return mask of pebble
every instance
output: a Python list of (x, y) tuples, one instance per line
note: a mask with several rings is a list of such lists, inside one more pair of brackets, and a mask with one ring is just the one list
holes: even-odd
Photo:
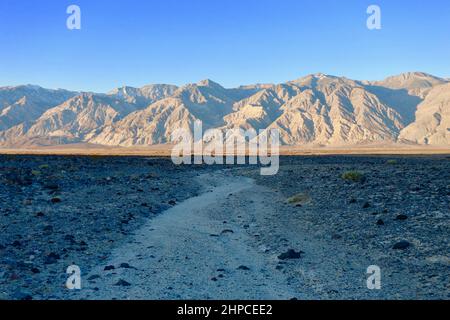
[(296, 250), (291, 249), (286, 252), (278, 256), (278, 259), (282, 260), (299, 259), (301, 258), (301, 254), (305, 253), (301, 251), (299, 252), (294, 251)]
[(394, 243), (393, 249), (398, 250), (404, 250), (410, 247), (412, 245), (407, 241), (404, 240), (399, 242), (395, 244)]
[(249, 271), (250, 269), (250, 268), (244, 265), (242, 265), (237, 268), (238, 270)]
[(53, 252), (49, 254), (48, 254), (44, 260), (44, 264), (48, 264), (47, 265), (58, 263), (56, 262), (60, 259), (60, 255)]
[(408, 218), (408, 216), (401, 214), (402, 215), (398, 215), (396, 218), (396, 220), (401, 221), (407, 220)]
[(128, 282), (122, 279), (121, 279), (114, 285), (117, 286), (125, 286), (127, 287), (132, 285)]

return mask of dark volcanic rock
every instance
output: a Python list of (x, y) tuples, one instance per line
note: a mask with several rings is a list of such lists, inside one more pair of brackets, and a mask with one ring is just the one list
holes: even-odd
[(301, 251), (299, 252), (294, 251), (296, 250), (291, 249), (286, 252), (278, 256), (278, 259), (282, 260), (299, 259), (301, 258), (301, 254), (305, 253)]
[(30, 271), (35, 274), (39, 274), (40, 272), (40, 270), (38, 268), (34, 267), (30, 269)]
[(408, 216), (401, 214), (402, 215), (398, 215), (396, 218), (396, 220), (401, 221), (407, 220), (408, 218)]
[(238, 270), (249, 271), (250, 269), (250, 268), (244, 265), (242, 265), (237, 268)]
[(57, 263), (60, 258), (60, 255), (53, 252), (46, 256), (43, 263), (48, 265)]
[(412, 245), (407, 241), (404, 240), (399, 242), (395, 244), (394, 243), (393, 249), (398, 250), (404, 250), (410, 247)]
[(21, 242), (16, 240), (16, 242), (15, 240), (12, 244), (12, 246), (18, 248), (22, 246)]
[(122, 279), (121, 279), (114, 285), (117, 286), (123, 286), (127, 287), (132, 285), (128, 282)]

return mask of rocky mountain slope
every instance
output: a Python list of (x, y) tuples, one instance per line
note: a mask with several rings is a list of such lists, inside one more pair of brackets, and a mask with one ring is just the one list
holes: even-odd
[(78, 93), (61, 90), (50, 90), (29, 86), (0, 88), (0, 146), (17, 147), (27, 145), (47, 145), (77, 143), (89, 143), (110, 146), (140, 146), (169, 143), (171, 134), (178, 129), (192, 130), (195, 120), (202, 120), (204, 130), (213, 128), (226, 129), (278, 129), (283, 145), (341, 146), (374, 143), (390, 143), (399, 142), (436, 145), (450, 145), (449, 103), (450, 87), (448, 80), (423, 73), (416, 72), (390, 77), (382, 81), (359, 81), (322, 74), (311, 75), (278, 85), (266, 84), (251, 85), (228, 89), (210, 80), (178, 87), (170, 85), (151, 85), (140, 88), (126, 87), (118, 88), (106, 94)]
[(60, 104), (76, 95), (76, 93), (64, 90), (49, 90), (37, 86), (25, 85), (27, 86), (7, 87), (0, 88), (0, 130), (5, 130), (27, 121), (34, 121), (49, 109)]

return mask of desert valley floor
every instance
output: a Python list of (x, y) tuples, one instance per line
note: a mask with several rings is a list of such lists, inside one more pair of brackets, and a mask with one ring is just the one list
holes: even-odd
[[(0, 299), (325, 299), (450, 299), (450, 155), (410, 156), (314, 156), (282, 157), (280, 171), (276, 176), (262, 177), (255, 166), (174, 166), (169, 158), (155, 157), (58, 156), (0, 155)], [(82, 273), (82, 289), (73, 291), (66, 289), (66, 268), (71, 265), (79, 266)], [(367, 290), (367, 268), (372, 264), (382, 268), (381, 290)], [(354, 181), (342, 178), (345, 172), (356, 172)]]

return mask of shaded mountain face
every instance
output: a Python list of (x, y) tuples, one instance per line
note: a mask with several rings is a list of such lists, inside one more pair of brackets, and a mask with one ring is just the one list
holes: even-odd
[(437, 145), (450, 145), (450, 82), (448, 84), (437, 86), (430, 91), (424, 101), (419, 106), (416, 115), (416, 121), (403, 129), (400, 135), (400, 140), (404, 140), (415, 143)]
[[(43, 145), (48, 145), (80, 142), (111, 146), (140, 146), (169, 143), (173, 132), (180, 128), (192, 132), (195, 120), (202, 120), (204, 131), (211, 128), (226, 129), (252, 129), (256, 130), (279, 129), (282, 145), (309, 145), (340, 146), (373, 143), (405, 142), (410, 143), (450, 145), (448, 120), (450, 87), (448, 80), (417, 72), (404, 74), (375, 82), (354, 80), (321, 74), (311, 75), (278, 85), (266, 84), (251, 85), (228, 89), (210, 80), (178, 87), (170, 85), (151, 85), (140, 88), (122, 87), (105, 94), (83, 93), (79, 94), (61, 90), (54, 91), (31, 87), (23, 91), (24, 87), (0, 88), (0, 107), (5, 116), (0, 121), (0, 146)], [(22, 110), (19, 105), (31, 110), (25, 115), (12, 110)], [(48, 107), (34, 106), (39, 103)]]
[(414, 121), (415, 117), (415, 113), (419, 104), (423, 101), (432, 88), (446, 83), (449, 81), (425, 73), (415, 72), (411, 72), (388, 78), (382, 81), (367, 82), (363, 82), (363, 84), (367, 90), (374, 94), (384, 103), (390, 106), (396, 110), (408, 124)]

